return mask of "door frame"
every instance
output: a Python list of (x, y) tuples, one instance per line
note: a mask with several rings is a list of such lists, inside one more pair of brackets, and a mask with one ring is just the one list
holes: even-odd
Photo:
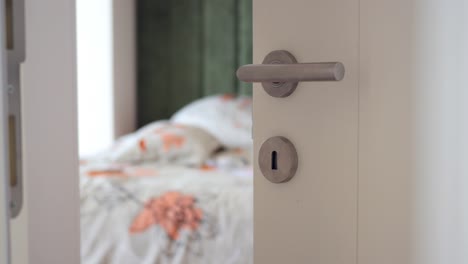
[(24, 204), (19, 216), (10, 221), (11, 243), (11, 260), (13, 264), (34, 263), (65, 263), (76, 264), (80, 263), (80, 239), (78, 156), (77, 113), (75, 1), (51, 0), (25, 0), (26, 45), (26, 59), (21, 68), (22, 85), (23, 163)]
[(9, 162), (7, 161), (8, 155), (7, 116), (8, 110), (6, 90), (7, 85), (6, 76), (6, 63), (5, 58), (6, 54), (5, 49), (5, 10), (4, 5), (0, 5), (0, 84), (2, 88), (0, 91), (0, 264), (8, 264), (10, 261), (10, 243), (9, 220), (10, 216), (9, 211), (9, 194), (8, 187), (9, 183), (8, 170)]

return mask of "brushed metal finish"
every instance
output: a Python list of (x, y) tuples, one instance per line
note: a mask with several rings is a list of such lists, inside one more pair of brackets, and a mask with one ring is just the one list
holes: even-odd
[[(262, 82), (262, 86), (264, 89), (270, 96), (280, 98), (286, 97), (292, 94), (295, 90), (299, 82)], [(297, 62), (296, 58), (292, 54), (287, 51), (283, 50), (275, 50), (266, 55), (262, 63), (263, 65), (267, 65), (272, 64), (272, 65), (291, 64), (296, 64)]]
[(298, 158), (296, 150), (292, 142), (286, 138), (281, 136), (276, 136), (268, 139), (263, 143), (259, 151), (258, 163), (262, 173), (271, 183), (283, 183), (292, 179), (297, 171), (298, 165)]
[(319, 63), (308, 63), (286, 64), (273, 64), (245, 65), (240, 67), (237, 72), (237, 75), (240, 80), (246, 82), (290, 82), (313, 81), (339, 81), (343, 79), (345, 70), (343, 64), (339, 62), (321, 62)]
[(266, 92), (275, 97), (285, 97), (290, 95), (295, 89), (298, 82), (307, 81), (339, 81), (343, 79), (345, 75), (345, 66), (340, 62), (328, 62), (306, 63), (298, 63), (293, 55), (287, 51), (283, 50), (277, 50), (268, 54), (262, 64), (252, 64), (241, 66), (237, 71), (237, 76), (239, 80), (246, 82), (261, 82)]

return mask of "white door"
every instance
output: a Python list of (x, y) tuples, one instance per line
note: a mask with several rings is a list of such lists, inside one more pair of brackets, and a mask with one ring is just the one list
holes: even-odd
[(284, 98), (274, 98), (265, 93), (261, 87), (254, 87), (254, 132), (255, 154), (263, 142), (271, 136), (284, 136), (294, 144), (297, 150), (299, 165), (295, 177), (286, 183), (274, 184), (264, 178), (258, 168), (255, 169), (254, 218), (255, 263), (291, 263), (350, 264), (356, 261), (358, 146), (358, 102), (359, 10), (358, 0), (299, 0), (285, 1), (255, 0), (253, 9), (254, 29), (254, 62), (260, 63), (266, 54), (274, 50), (286, 50), (292, 53), (299, 62), (322, 62), (337, 61), (345, 64), (346, 74), (344, 80), (337, 82), (300, 82), (294, 93)]
[[(21, 21), (17, 21), (18, 13), (24, 12), (25, 33), (24, 38), (13, 30), (12, 43), (7, 42), (8, 64), (13, 60), (23, 61), (15, 52), (25, 43), (25, 59), (22, 64), (8, 69), (8, 81), (1, 75), (2, 88), (0, 118), (2, 128), (0, 139), (1, 163), (1, 191), (0, 222), (2, 259), (6, 254), (5, 226), (9, 225), (10, 241), (10, 263), (16, 264), (69, 263), (79, 263), (79, 190), (78, 175), (76, 74), (75, 1), (49, 0), (40, 1), (24, 0), (24, 10), (19, 1), (5, 1), (12, 4), (12, 27), (21, 26)], [(11, 134), (7, 136), (5, 115), (15, 116), (16, 136), (21, 144), (15, 155), (20, 165), (15, 171), (18, 178), (13, 181), (21, 183), (21, 190), (12, 186), (8, 200), (4, 199), (5, 185), (13, 185), (5, 166), (13, 156), (5, 153), (5, 139), (11, 144)], [(5, 219), (5, 202), (15, 205), (9, 221)], [(7, 89), (6, 82), (15, 84), (8, 87), (9, 109), (4, 106)], [(4, 12), (1, 12), (1, 22), (5, 21)], [(12, 74), (21, 77), (16, 80)], [(4, 68), (1, 73), (6, 73)]]
[(298, 167), (295, 176), (287, 183), (273, 184), (263, 176), (259, 166), (255, 167), (255, 235), (255, 263), (386, 264), (468, 264), (468, 156), (468, 78), (468, 6), (464, 0), (289, 0), (254, 0), (254, 63), (259, 64), (268, 53), (274, 50), (287, 50), (295, 56), (298, 62), (317, 62), (340, 61), (347, 71), (341, 82), (300, 82), (294, 93), (284, 98), (271, 97), (256, 83), (254, 90), (254, 137), (256, 158), (263, 142), (272, 136), (284, 136), (294, 144), (298, 155)]

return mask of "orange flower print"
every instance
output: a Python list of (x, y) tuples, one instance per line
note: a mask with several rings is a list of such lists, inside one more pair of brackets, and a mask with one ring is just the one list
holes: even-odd
[(123, 167), (121, 168), (109, 168), (105, 169), (91, 170), (87, 171), (87, 175), (92, 178), (103, 177), (125, 178), (134, 177), (143, 177), (158, 176), (158, 171), (152, 168), (136, 167)]
[(211, 165), (205, 164), (204, 164), (200, 166), (200, 170), (205, 171), (211, 171), (216, 170), (216, 167)]
[(138, 177), (153, 176), (157, 176), (158, 174), (158, 173), (155, 169), (149, 168), (133, 167), (135, 168), (128, 169), (128, 173), (132, 176)]
[(187, 229), (193, 231), (197, 230), (203, 217), (203, 213), (201, 209), (195, 207), (195, 198), (190, 195), (184, 195), (178, 192), (168, 192), (158, 198), (154, 198), (147, 202), (142, 212), (136, 216), (129, 229), (130, 233), (139, 233), (143, 232), (153, 225), (160, 225), (166, 232), (170, 239), (177, 240), (181, 229)]
[(125, 170), (119, 169), (107, 169), (103, 170), (91, 170), (87, 172), (87, 174), (88, 176), (93, 178), (98, 177), (122, 177), (124, 178), (129, 176), (128, 174), (123, 171)]
[(141, 139), (139, 142), (139, 147), (142, 152), (146, 152), (147, 151), (147, 147), (146, 142), (144, 139)]
[(164, 149), (167, 153), (172, 147), (181, 148), (185, 141), (185, 139), (183, 136), (167, 133), (163, 134), (162, 133), (162, 138), (164, 146)]
[(224, 94), (219, 98), (223, 101), (230, 101), (234, 99), (235, 98), (233, 94)]

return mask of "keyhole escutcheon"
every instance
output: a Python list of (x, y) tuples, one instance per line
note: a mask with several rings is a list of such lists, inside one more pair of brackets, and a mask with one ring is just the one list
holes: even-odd
[(258, 164), (263, 175), (272, 183), (283, 183), (288, 181), (293, 178), (298, 167), (298, 158), (296, 150), (292, 142), (286, 138), (281, 136), (274, 136), (263, 142), (259, 150), (258, 159)]
[(272, 170), (276, 170), (278, 169), (277, 164), (277, 151), (273, 151), (271, 155), (271, 168)]

